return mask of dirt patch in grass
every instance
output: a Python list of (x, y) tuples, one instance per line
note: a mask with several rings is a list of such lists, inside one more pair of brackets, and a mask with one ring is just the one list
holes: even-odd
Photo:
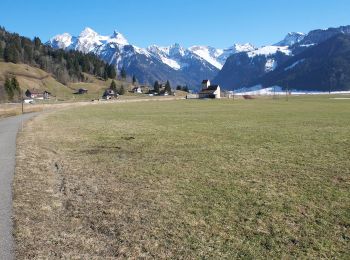
[(16, 248), (16, 258), (88, 258), (92, 259), (123, 258), (341, 258), (349, 258), (350, 196), (349, 102), (345, 101), (333, 101), (326, 98), (292, 98), (287, 102), (283, 100), (196, 101), (144, 102), (82, 107), (41, 116), (29, 122), (18, 138), (18, 152), (14, 190), (14, 209)]

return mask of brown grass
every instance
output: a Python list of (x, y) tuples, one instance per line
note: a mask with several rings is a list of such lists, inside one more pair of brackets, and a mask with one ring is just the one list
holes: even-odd
[(349, 258), (350, 153), (349, 146), (349, 100), (331, 100), (325, 97), (302, 97), (297, 98), (274, 100), (261, 99), (230, 101), (203, 101), (145, 102), (82, 107), (43, 115), (29, 122), (18, 138), (18, 152), (14, 190), (14, 215), (17, 258), (74, 259), (153, 258), (228, 258), (254, 259), (259, 258)]

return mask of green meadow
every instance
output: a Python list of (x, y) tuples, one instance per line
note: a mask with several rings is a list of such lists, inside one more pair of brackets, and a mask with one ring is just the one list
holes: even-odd
[(344, 258), (350, 258), (350, 99), (337, 100), (325, 95), (273, 99), (261, 98), (250, 100), (189, 100), (96, 105), (75, 108), (43, 114), (28, 123), (18, 137), (18, 155), (14, 185), (14, 201), (16, 252), (18, 258), (149, 258), (209, 259), (216, 258)]

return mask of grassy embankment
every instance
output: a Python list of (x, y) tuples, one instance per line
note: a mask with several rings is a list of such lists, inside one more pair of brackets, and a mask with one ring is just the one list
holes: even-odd
[[(17, 115), (22, 113), (22, 105), (19, 103), (7, 103), (7, 99), (5, 91), (3, 87), (6, 77), (16, 76), (17, 80), (19, 81), (20, 87), (23, 93), (28, 89), (37, 89), (43, 92), (45, 90), (51, 93), (52, 97), (48, 100), (35, 100), (36, 105), (28, 104), (24, 104), (24, 112), (36, 112), (63, 106), (66, 105), (56, 105), (59, 103), (69, 103), (101, 99), (104, 90), (110, 86), (112, 79), (105, 81), (97, 78), (88, 74), (84, 74), (87, 80), (86, 82), (75, 83), (71, 83), (66, 86), (58, 82), (48, 73), (40, 69), (24, 64), (17, 64), (0, 62), (0, 117)], [(120, 96), (120, 100), (151, 98), (144, 94), (136, 94), (129, 92), (133, 87), (131, 83), (126, 81), (115, 80), (118, 90), (122, 85), (126, 91), (124, 95)], [(80, 88), (86, 88), (89, 92), (86, 94), (80, 95), (72, 94)], [(184, 96), (187, 94), (178, 90), (178, 96)]]
[(327, 97), (310, 97), (293, 97), (287, 102), (283, 99), (276, 100), (202, 101), (196, 100), (102, 105), (68, 110), (40, 116), (28, 123), (18, 140), (18, 155), (14, 189), (15, 234), (18, 259), (35, 257), (40, 258), (138, 257), (161, 258), (274, 258), (291, 257), (314, 258), (350, 258), (350, 244), (350, 100), (332, 100)]

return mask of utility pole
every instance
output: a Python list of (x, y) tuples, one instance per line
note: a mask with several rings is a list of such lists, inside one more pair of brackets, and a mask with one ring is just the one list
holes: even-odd
[(288, 97), (289, 87), (289, 82), (287, 82), (286, 95), (286, 101), (288, 101)]

